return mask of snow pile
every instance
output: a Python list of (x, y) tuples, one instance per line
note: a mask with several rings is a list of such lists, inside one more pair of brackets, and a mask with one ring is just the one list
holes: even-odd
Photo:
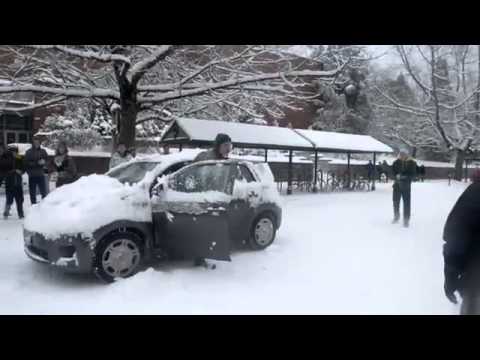
[[(444, 294), (443, 283), (442, 230), (449, 212), (467, 185), (455, 182), (449, 187), (447, 180), (412, 184), (412, 225), (409, 229), (392, 225), (391, 184), (378, 184), (376, 192), (317, 194), (301, 194), (285, 197), (282, 226), (279, 230), (275, 241), (266, 251), (252, 252), (233, 252), (231, 263), (218, 262), (216, 271), (207, 271), (192, 266), (191, 262), (175, 261), (159, 264), (130, 278), (105, 286), (92, 276), (80, 277), (58, 271), (34, 262), (26, 257), (22, 245), (22, 223), (14, 218), (0, 224), (0, 262), (2, 266), (0, 279), (0, 314), (7, 314), (247, 314), (406, 314), (433, 315), (458, 313), (459, 307), (449, 303)], [(28, 195), (25, 200), (27, 214), (30, 209)], [(0, 204), (6, 199), (0, 195)]]
[(151, 221), (151, 211), (149, 200), (148, 188), (139, 184), (131, 186), (122, 184), (116, 180), (102, 175), (91, 175), (82, 178), (72, 184), (66, 185), (54, 191), (38, 204), (33, 206), (27, 215), (24, 225), (27, 230), (40, 233), (49, 239), (53, 239), (61, 235), (72, 235), (80, 233), (87, 237), (100, 227), (118, 220), (127, 220), (147, 222)]

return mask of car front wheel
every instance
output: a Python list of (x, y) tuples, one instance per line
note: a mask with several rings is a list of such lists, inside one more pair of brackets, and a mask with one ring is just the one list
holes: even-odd
[(254, 222), (252, 227), (249, 244), (251, 249), (256, 250), (262, 250), (266, 248), (272, 244), (275, 238), (276, 232), (275, 221), (273, 216), (269, 214), (263, 214), (258, 217)]
[(103, 281), (110, 283), (114, 281), (118, 278), (126, 278), (135, 274), (139, 267), (142, 259), (141, 244), (141, 240), (137, 235), (130, 233), (117, 233), (108, 237), (97, 247), (94, 265), (94, 273)]

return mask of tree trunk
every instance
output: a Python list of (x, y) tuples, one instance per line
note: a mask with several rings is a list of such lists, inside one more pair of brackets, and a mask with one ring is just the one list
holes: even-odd
[(463, 177), (463, 168), (465, 160), (465, 151), (458, 149), (457, 149), (455, 153), (455, 170), (454, 179), (458, 181), (461, 181)]
[(136, 105), (128, 102), (126, 106), (122, 106), (120, 113), (120, 126), (118, 138), (118, 142), (125, 144), (128, 149), (135, 149), (136, 127), (136, 120), (138, 111)]

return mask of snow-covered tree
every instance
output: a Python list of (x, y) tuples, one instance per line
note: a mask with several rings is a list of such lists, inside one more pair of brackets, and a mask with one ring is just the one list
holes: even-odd
[[(472, 148), (480, 145), (479, 139), (480, 123), (479, 113), (480, 95), (480, 46), (449, 46), (445, 45), (407, 46), (398, 45), (396, 49), (410, 80), (416, 87), (418, 105), (407, 104), (389, 94), (379, 86), (375, 88), (388, 104), (377, 104), (379, 108), (403, 112), (413, 115), (404, 125), (409, 131), (405, 133), (404, 140), (418, 147), (434, 149), (450, 153), (455, 157), (456, 165), (455, 178), (460, 180), (462, 176), (462, 167), (466, 155)], [(414, 63), (413, 58), (420, 59), (419, 64)]]
[(339, 76), (336, 80), (333, 87), (321, 82), (315, 82), (314, 85), (318, 94), (317, 98), (312, 102), (317, 106), (316, 115), (312, 127), (313, 129), (365, 134), (372, 117), (372, 110), (370, 106), (366, 91), (367, 83), (366, 78), (368, 74), (368, 66), (370, 58), (363, 47), (359, 46), (333, 45), (330, 46), (320, 47), (316, 49), (309, 49), (313, 57), (323, 64), (334, 64), (339, 57), (351, 59), (349, 63), (346, 67), (346, 71)]
[(306, 69), (303, 62), (296, 61), (298, 57), (275, 48), (257, 45), (201, 45), (196, 46), (174, 45), (35, 45), (30, 46), (3, 46), (2, 51), (13, 54), (15, 61), (2, 65), (0, 71), (12, 81), (11, 85), (0, 85), (0, 94), (29, 91), (37, 94), (40, 100), (33, 107), (49, 106), (62, 102), (69, 98), (85, 98), (90, 99), (111, 114), (114, 120), (116, 136), (129, 146), (134, 146), (137, 125), (154, 120), (168, 122), (175, 116), (206, 117), (227, 120), (235, 119), (240, 113), (247, 114), (254, 118), (262, 118), (264, 114), (276, 118), (282, 117), (285, 108), (298, 108), (298, 101), (309, 99), (316, 95), (304, 87), (313, 79), (333, 83), (351, 59), (332, 52), (333, 66), (328, 65), (319, 70)]
[[(45, 145), (48, 147), (54, 148), (59, 141), (65, 141), (69, 147), (85, 149), (89, 149), (102, 143), (101, 125), (103, 122), (100, 117), (92, 121), (91, 115), (85, 107), (79, 107), (73, 110), (69, 106), (63, 114), (53, 114), (47, 117), (39, 131), (46, 135)], [(95, 123), (99, 124), (96, 127), (91, 125)]]

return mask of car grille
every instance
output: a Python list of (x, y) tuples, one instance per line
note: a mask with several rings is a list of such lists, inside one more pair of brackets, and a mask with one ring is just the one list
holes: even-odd
[(44, 250), (31, 245), (27, 247), (32, 253), (48, 261), (48, 252)]

